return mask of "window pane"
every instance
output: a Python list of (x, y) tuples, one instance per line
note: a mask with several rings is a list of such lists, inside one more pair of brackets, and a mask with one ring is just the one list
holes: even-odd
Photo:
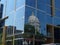
[(46, 10), (46, 4), (45, 4), (42, 2), (38, 1), (38, 9), (45, 10)]
[(54, 24), (52, 23), (53, 19), (50, 15), (46, 15), (45, 17), (46, 21), (46, 24)]
[(47, 6), (51, 4), (46, 3), (46, 0), (44, 1), (38, 0), (37, 3), (37, 8), (40, 10), (42, 10), (46, 12), (47, 13), (51, 14), (51, 10), (50, 6)]
[(54, 17), (54, 25), (57, 25), (55, 26), (60, 25), (60, 18), (56, 17)]
[(25, 0), (17, 0), (16, 2), (16, 6), (17, 8), (22, 6), (25, 5)]
[(5, 16), (9, 16), (9, 18), (5, 21), (5, 25), (10, 26), (16, 26), (16, 29), (19, 30), (24, 30), (24, 17), (25, 11), (25, 7), (22, 8), (16, 11), (16, 14), (13, 12)]
[(8, 13), (14, 10), (14, 0), (7, 0), (7, 4), (6, 13)]
[(56, 8), (60, 8), (59, 3), (60, 5), (60, 0), (55, 0), (55, 6)]
[(5, 4), (6, 0), (1, 0), (1, 3)]
[[(26, 30), (23, 30), (27, 33), (29, 33), (32, 34), (30, 33), (35, 34), (35, 27), (36, 29), (35, 24), (37, 27), (35, 20), (36, 22), (36, 14), (37, 14), (35, 9), (25, 6), (27, 7), (24, 9), (26, 9), (25, 12), (25, 28), (24, 29)], [(28, 28), (27, 29), (27, 27), (28, 27)]]
[(40, 11), (37, 11), (37, 16), (39, 20), (40, 24), (40, 32), (45, 35), (47, 34), (46, 31), (46, 25), (48, 24), (52, 24), (52, 18), (48, 15)]
[(30, 6), (35, 7), (36, 3), (35, 4), (36, 0), (26, 0), (26, 5)]
[(55, 15), (58, 17), (60, 17), (60, 10), (56, 9), (55, 11)]
[(29, 22), (28, 21), (27, 19), (28, 19), (30, 15), (32, 15), (33, 12), (35, 16), (37, 14), (35, 12), (37, 11), (34, 9), (26, 6), (26, 7), (25, 10), (26, 8), (25, 15), (25, 23)]
[(22, 8), (16, 11), (16, 15), (15, 24), (18, 30), (24, 30), (24, 22), (25, 18), (24, 20), (25, 12), (25, 7)]
[(8, 26), (13, 26), (14, 24), (14, 12), (11, 13), (5, 16), (9, 16), (7, 20), (5, 21), (5, 25)]
[(37, 11), (37, 16), (39, 20), (40, 24), (40, 32), (45, 35), (46, 35), (46, 32), (45, 27), (46, 29), (45, 24), (46, 24), (45, 15), (39, 11)]
[(50, 4), (50, 0), (36, 0), (38, 1), (46, 4)]

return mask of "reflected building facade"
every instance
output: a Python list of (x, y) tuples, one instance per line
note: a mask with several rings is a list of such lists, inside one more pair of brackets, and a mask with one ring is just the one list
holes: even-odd
[(38, 32), (40, 29), (40, 24), (39, 19), (35, 16), (33, 12), (32, 11), (32, 15), (30, 17), (29, 15), (28, 24), (29, 24), (33, 26), (34, 26), (34, 27)]
[[(0, 4), (0, 19), (2, 19), (3, 15), (2, 17), (3, 13), (3, 4)], [(1, 28), (4, 24), (4, 21), (0, 21), (1, 24), (0, 25)]]
[[(8, 16), (8, 19), (6, 21), (5, 19), (4, 26), (7, 26), (6, 33), (6, 45), (12, 45), (13, 43), (12, 39), (13, 41), (13, 31), (14, 29), (14, 34), (15, 38), (14, 41), (15, 45), (22, 45), (23, 38), (22, 37), (22, 31), (24, 31), (24, 20), (25, 10), (24, 12), (25, 8), (25, 0), (20, 0), (22, 1), (18, 0), (16, 1), (16, 5), (15, 2), (15, 0), (1, 0), (1, 3), (5, 4), (4, 5), (4, 6), (3, 10), (4, 8), (3, 13), (3, 18), (6, 16)], [(20, 3), (20, 4), (19, 5), (19, 3)], [(15, 44), (15, 42), (16, 42), (16, 43)]]
[[(2, 28), (4, 25), (4, 21), (0, 21), (0, 45), (3, 43), (1, 43), (2, 41), (2, 31), (3, 33)], [(2, 19), (3, 11), (3, 5), (4, 4), (0, 3), (0, 19)], [(1, 1), (2, 0), (0, 0), (0, 1)]]
[[(9, 17), (5, 22), (5, 26), (16, 26), (17, 31), (18, 30), (22, 30), (24, 33), (24, 25), (29, 23), (29, 24), (34, 26), (35, 28), (35, 30), (37, 30), (42, 34), (47, 37), (48, 37), (49, 33), (50, 35), (49, 31), (47, 34), (47, 29), (46, 25), (49, 24), (50, 25), (54, 25), (55, 26), (60, 24), (60, 20), (59, 22), (60, 18), (60, 12), (59, 14), (60, 10), (59, 9), (60, 7), (58, 3), (60, 3), (60, 0), (53, 0), (54, 3), (52, 3), (52, 0), (6, 0), (8, 1), (3, 0), (1, 1), (4, 5), (4, 9), (3, 18), (5, 16), (9, 16)], [(54, 39), (54, 36), (51, 37)], [(33, 11), (34, 14), (32, 14)], [(51, 29), (53, 30), (52, 27)], [(50, 43), (52, 43), (51, 41)], [(6, 11), (6, 12), (5, 13), (5, 11)], [(7, 15), (4, 15), (5, 14)], [(54, 27), (53, 26), (53, 28), (54, 28)], [(54, 40), (53, 41), (54, 43)]]

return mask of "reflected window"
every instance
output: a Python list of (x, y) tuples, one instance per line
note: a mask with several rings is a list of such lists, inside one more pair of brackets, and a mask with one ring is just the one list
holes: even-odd
[(18, 8), (24, 5), (25, 5), (25, 0), (17, 0), (16, 3), (16, 8)]
[(16, 17), (15, 21), (15, 25), (18, 30), (24, 30), (24, 26), (25, 14), (25, 7), (22, 8), (16, 11), (16, 15), (15, 19)]
[(54, 25), (60, 25), (60, 18), (56, 17), (54, 17)]
[[(37, 7), (38, 9), (43, 11), (49, 14), (51, 14), (51, 11), (50, 4), (48, 4), (48, 2), (46, 0), (42, 1), (43, 0), (38, 0), (37, 3)], [(50, 1), (49, 0), (49, 2), (50, 2)]]
[(60, 0), (55, 0), (55, 6), (56, 8), (60, 8), (59, 3), (60, 5)]
[(6, 11), (7, 14), (14, 10), (14, 0), (7, 0)]
[(58, 9), (56, 9), (55, 12), (55, 16), (60, 17), (60, 10)]
[(30, 6), (35, 7), (36, 3), (36, 0), (26, 0), (26, 5)]

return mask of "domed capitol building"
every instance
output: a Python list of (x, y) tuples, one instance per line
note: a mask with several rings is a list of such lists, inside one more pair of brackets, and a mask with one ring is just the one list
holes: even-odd
[(29, 15), (28, 23), (36, 28), (34, 29), (38, 31), (40, 30), (40, 24), (39, 19), (35, 16), (33, 12), (32, 11), (32, 15), (30, 17)]

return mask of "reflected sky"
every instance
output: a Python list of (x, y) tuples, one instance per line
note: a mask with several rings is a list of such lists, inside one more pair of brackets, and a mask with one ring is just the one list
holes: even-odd
[[(9, 25), (7, 26), (12, 25), (13, 25), (17, 27), (17, 29), (24, 30), (24, 23), (25, 23), (29, 21), (27, 20), (28, 18), (32, 13), (33, 11), (36, 17), (37, 16), (39, 19), (41, 27), (41, 31), (44, 33), (46, 33), (45, 27), (46, 29), (46, 24), (52, 24), (52, 17), (49, 15), (48, 15), (49, 14), (51, 14), (51, 9), (49, 5), (50, 5), (50, 0), (38, 0), (37, 3), (37, 10), (36, 8), (36, 1), (34, 0), (17, 0), (16, 3), (16, 8), (17, 10), (15, 14), (14, 9), (14, 0), (7, 0), (8, 1), (7, 4), (8, 2), (6, 9), (6, 16), (8, 16), (10, 17), (6, 20), (5, 25)], [(58, 9), (55, 9), (54, 23), (54, 25), (56, 25), (60, 24), (60, 18), (59, 19), (58, 17), (60, 17), (60, 13), (60, 9), (56, 10)], [(1, 1), (1, 2), (4, 6), (3, 17), (4, 17), (5, 12), (5, 8), (6, 0), (2, 0)], [(58, 8), (60, 8), (59, 4), (60, 2), (60, 0), (55, 0), (55, 7)], [(16, 17), (15, 21), (15, 25), (14, 23), (13, 19), (14, 21), (14, 16), (16, 15), (15, 19)], [(47, 12), (45, 13), (44, 14), (44, 11)], [(24, 6), (27, 5), (29, 6)], [(29, 8), (27, 7), (30, 6)], [(42, 9), (42, 13), (41, 11)], [(41, 3), (40, 4), (40, 2), (41, 2)], [(21, 8), (20, 9), (20, 7), (21, 7)], [(31, 8), (32, 7), (34, 8)], [(37, 11), (37, 14), (36, 12)], [(46, 13), (49, 13), (47, 14)], [(57, 15), (57, 18), (56, 17)], [(24, 19), (24, 17), (25, 17), (25, 18)], [(26, 22), (24, 22), (24, 21), (25, 21)]]
[[(25, 9), (25, 0), (20, 0), (22, 1), (18, 0), (16, 2), (16, 12), (14, 12), (14, 0), (7, 0), (6, 13), (6, 15), (5, 14), (5, 10), (6, 0), (1, 0), (1, 2), (4, 6), (3, 18), (4, 16), (9, 16), (9, 17), (5, 22), (5, 26), (16, 26), (17, 30), (24, 30), (24, 21)], [(20, 4), (19, 5), (19, 3), (20, 3)]]

